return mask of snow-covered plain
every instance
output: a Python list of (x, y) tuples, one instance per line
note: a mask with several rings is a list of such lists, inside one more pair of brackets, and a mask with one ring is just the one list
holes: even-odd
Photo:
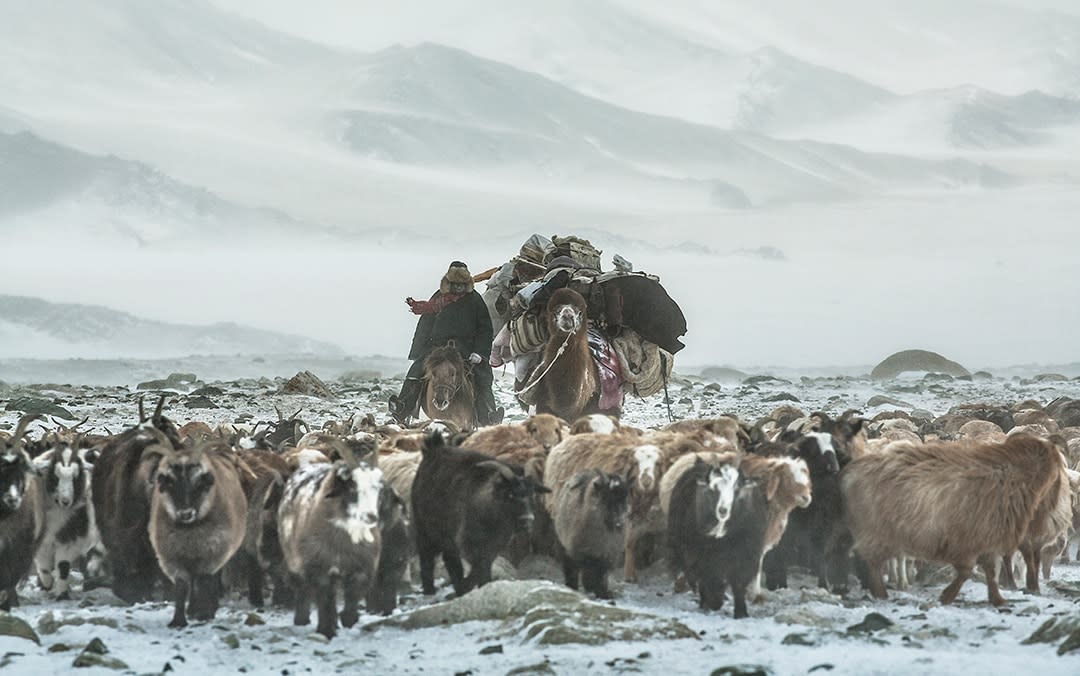
[[(531, 673), (595, 673), (622, 672), (699, 674), (732, 664), (762, 665), (775, 674), (808, 673), (814, 666), (837, 674), (1076, 673), (1076, 655), (1058, 657), (1055, 644), (1020, 644), (1048, 619), (1080, 613), (1080, 563), (1057, 564), (1041, 595), (1005, 591), (1009, 605), (998, 611), (985, 602), (985, 587), (975, 579), (966, 584), (956, 605), (943, 607), (935, 600), (949, 577), (938, 575), (906, 592), (892, 592), (889, 601), (874, 601), (856, 587), (844, 599), (819, 591), (809, 574), (794, 575), (789, 589), (768, 593), (764, 603), (750, 605), (751, 619), (733, 621), (730, 605), (718, 613), (702, 613), (691, 595), (673, 593), (671, 579), (661, 563), (646, 572), (642, 584), (624, 584), (615, 574), (616, 607), (682, 622), (697, 638), (612, 641), (596, 645), (546, 645), (498, 619), (417, 630), (375, 626), (381, 618), (365, 615), (357, 627), (343, 631), (329, 645), (306, 628), (292, 627), (290, 614), (275, 609), (256, 613), (266, 625), (248, 626), (250, 606), (234, 595), (211, 622), (176, 631), (165, 628), (172, 610), (164, 601), (125, 608), (104, 588), (76, 594), (74, 601), (56, 602), (28, 582), (23, 605), (15, 613), (39, 629), (42, 646), (17, 638), (0, 637), (5, 673), (31, 674), (64, 671), (92, 638), (102, 639), (112, 657), (127, 663), (130, 673), (160, 673), (168, 663), (176, 673), (224, 673), (282, 674), (367, 671), (373, 673), (502, 673), (533, 666)], [(784, 391), (798, 398), (803, 409), (840, 411), (853, 406), (875, 414), (864, 406), (871, 394), (890, 394), (937, 415), (962, 402), (1080, 397), (1080, 381), (1038, 382), (1009, 378), (973, 382), (953, 381), (920, 388), (916, 377), (876, 384), (866, 378), (830, 378), (761, 382), (755, 386), (711, 384), (696, 377), (680, 376), (671, 385), (675, 417), (708, 416), (730, 411), (751, 419), (778, 405), (765, 400)], [(175, 393), (167, 413), (177, 420), (228, 422), (247, 412), (259, 419), (274, 418), (274, 404), (290, 412), (304, 406), (303, 418), (315, 424), (368, 410), (385, 417), (384, 398), (399, 387), (400, 380), (384, 379), (349, 384), (331, 383), (341, 399), (331, 402), (306, 397), (277, 395), (274, 381), (210, 382), (226, 392), (213, 398), (221, 409), (185, 410), (186, 395)], [(56, 398), (78, 416), (90, 415), (94, 427), (121, 428), (132, 423), (135, 395), (129, 387), (49, 387), (37, 391)], [(641, 426), (660, 426), (668, 420), (660, 395), (643, 401), (629, 399), (625, 419)], [(517, 571), (503, 567), (505, 578), (561, 580), (556, 562), (533, 557)], [(894, 625), (868, 634), (847, 630), (873, 612), (887, 617)], [(411, 590), (395, 617), (433, 602)], [(515, 420), (523, 417), (511, 404), (509, 381), (500, 380), (496, 392)], [(480, 650), (501, 644), (503, 652), (481, 655)], [(1, 423), (14, 423), (16, 413), (0, 416)], [(449, 598), (449, 587), (441, 587), (437, 600)]]

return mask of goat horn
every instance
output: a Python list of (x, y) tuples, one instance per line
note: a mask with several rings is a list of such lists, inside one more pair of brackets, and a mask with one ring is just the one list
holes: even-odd
[(503, 463), (495, 460), (490, 460), (475, 464), (476, 468), (490, 469), (499, 472), (506, 480), (512, 480), (516, 477), (511, 469)]
[(295, 420), (299, 414), (303, 411), (303, 407), (302, 407), (296, 411), (288, 420), (291, 421)]
[(162, 394), (159, 399), (153, 416), (153, 420), (156, 421), (160, 420), (165, 402), (166, 398), (166, 394)]
[(351, 448), (339, 438), (328, 435), (319, 435), (319, 440), (324, 441), (337, 450), (342, 459), (351, 469), (355, 469), (359, 466), (359, 462)]
[(27, 433), (27, 429), (30, 423), (41, 418), (41, 414), (26, 414), (19, 419), (15, 430), (10, 439), (13, 442), (17, 442)]
[(278, 416), (278, 420), (279, 422), (285, 420), (284, 416), (280, 408), (276, 405), (274, 405), (274, 408)]
[(138, 403), (139, 421), (140, 424), (144, 423), (148, 420), (145, 415), (144, 404), (144, 395), (140, 395), (138, 399)]

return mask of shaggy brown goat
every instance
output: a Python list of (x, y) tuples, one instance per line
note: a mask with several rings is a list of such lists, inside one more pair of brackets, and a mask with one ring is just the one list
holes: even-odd
[(997, 586), (996, 560), (1016, 550), (1026, 536), (1041, 504), (1055, 487), (1060, 487), (1065, 475), (1064, 461), (1054, 444), (1029, 435), (1014, 435), (999, 443), (939, 442), (920, 444), (901, 442), (891, 445), (886, 453), (868, 455), (851, 462), (842, 474), (841, 485), (845, 498), (845, 517), (854, 539), (854, 547), (868, 566), (870, 592), (877, 598), (887, 598), (881, 575), (883, 561), (903, 553), (920, 559), (950, 563), (956, 570), (956, 579), (941, 593), (941, 603), (952, 604), (977, 562), (987, 570), (988, 599), (994, 606), (1006, 603)]
[(530, 417), (521, 424), (505, 424), (482, 428), (473, 433), (462, 443), (462, 447), (496, 457), (517, 449), (528, 450), (537, 449), (544, 455), (567, 435), (568, 427), (564, 421), (554, 415), (546, 414), (537, 414)]
[(244, 539), (247, 522), (247, 504), (241, 484), (237, 458), (224, 442), (213, 442), (176, 451), (164, 447), (156, 474), (156, 490), (153, 495), (149, 528), (150, 540), (162, 570), (174, 584), (175, 612), (169, 627), (175, 628), (187, 626), (186, 610), (190, 595), (192, 617), (197, 620), (210, 620), (216, 614), (218, 599), (217, 574), (239, 549)]

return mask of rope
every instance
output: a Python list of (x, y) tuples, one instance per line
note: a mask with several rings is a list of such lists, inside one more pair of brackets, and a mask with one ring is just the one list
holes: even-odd
[(669, 422), (674, 423), (675, 421), (672, 411), (671, 405), (671, 401), (668, 389), (667, 368), (666, 361), (667, 359), (665, 354), (661, 350), (660, 354), (662, 382), (663, 380), (664, 401), (669, 419)]
[(566, 338), (557, 351), (555, 356), (551, 361), (543, 372), (529, 384), (516, 392), (518, 396), (530, 390), (541, 382), (555, 364), (557, 360), (565, 351), (571, 338), (576, 334), (574, 333), (568, 333)]

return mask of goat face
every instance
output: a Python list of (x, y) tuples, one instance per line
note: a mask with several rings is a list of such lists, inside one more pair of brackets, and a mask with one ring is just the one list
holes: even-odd
[(533, 501), (535, 495), (541, 493), (550, 493), (550, 490), (530, 477), (524, 477), (514, 472), (509, 466), (497, 461), (486, 461), (474, 466), (480, 474), (482, 483), (475, 495), (480, 500), (487, 503), (481, 507), (486, 511), (490, 509), (493, 514), (503, 515), (519, 524), (523, 529), (528, 530), (534, 522)]
[(540, 414), (531, 417), (526, 424), (526, 430), (530, 437), (543, 447), (546, 452), (562, 441), (562, 421), (557, 417), (547, 414)]
[(715, 526), (708, 532), (711, 537), (719, 538), (725, 535), (727, 526), (736, 492), (739, 475), (735, 467), (726, 465), (716, 469), (711, 470), (706, 481), (701, 484), (707, 491), (706, 505), (712, 504), (712, 517), (715, 521)]
[(179, 525), (191, 525), (204, 518), (210, 510), (213, 500), (212, 492), (215, 484), (215, 479), (206, 457), (181, 454), (171, 457), (163, 458), (159, 464), (156, 479), (162, 505), (170, 518)]
[(28, 457), (22, 450), (7, 449), (0, 456), (0, 518), (18, 510), (22, 503), (26, 490), (27, 480), (33, 469)]
[(642, 490), (647, 491), (651, 491), (656, 484), (656, 466), (660, 458), (660, 449), (654, 445), (643, 445), (635, 448), (633, 452), (637, 470), (638, 483)]
[(334, 464), (332, 481), (334, 482), (326, 496), (327, 499), (339, 498), (340, 502), (336, 516), (330, 519), (333, 525), (345, 531), (354, 544), (376, 541), (374, 532), (378, 524), (380, 502), (379, 498), (383, 485), (382, 473), (379, 469), (369, 467), (365, 464), (352, 468), (342, 461)]
[(833, 435), (826, 433), (815, 432), (805, 435), (798, 445), (798, 455), (805, 460), (809, 468), (825, 474), (836, 474), (839, 470), (839, 464), (837, 454), (833, 442)]
[(621, 530), (624, 525), (627, 508), (629, 491), (627, 482), (621, 477), (616, 475), (604, 474), (593, 479), (590, 488), (591, 498), (598, 503), (602, 512), (605, 526), (610, 530)]
[(811, 504), (812, 497), (811, 492), (811, 483), (809, 471), (806, 464), (802, 459), (784, 458), (785, 463), (790, 474), (794, 485), (793, 489), (795, 493), (795, 500), (798, 507), (805, 508)]
[(81, 503), (84, 498), (87, 482), (87, 475), (82, 456), (68, 445), (62, 445), (54, 448), (42, 458), (47, 459), (47, 464), (41, 467), (40, 473), (44, 475), (46, 492), (60, 508), (67, 509), (73, 505)]

